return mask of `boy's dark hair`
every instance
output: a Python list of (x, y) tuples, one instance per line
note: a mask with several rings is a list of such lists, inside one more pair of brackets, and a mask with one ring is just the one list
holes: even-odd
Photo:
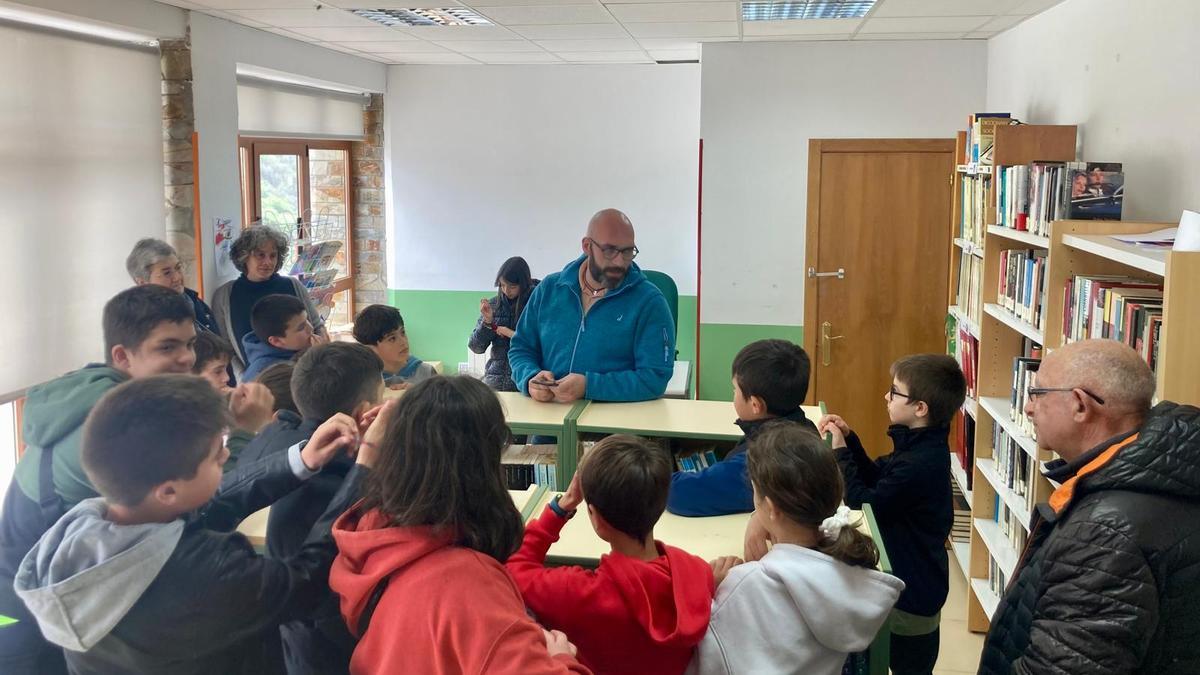
[(274, 396), (274, 402), (273, 411), (286, 410), (299, 414), (299, 411), (293, 399), (291, 388), (294, 366), (292, 362), (280, 362), (267, 367), (254, 380), (267, 387)]
[[(801, 425), (778, 420), (768, 422), (750, 442), (746, 455), (748, 475), (759, 496), (768, 498), (791, 520), (802, 525), (819, 528), (824, 519), (834, 515), (844, 498), (844, 482), (835, 457), (823, 440)], [(874, 569), (877, 565), (879, 554), (874, 542), (852, 524), (842, 528), (837, 539), (820, 539), (815, 549), (846, 564)]]
[(213, 443), (230, 425), (230, 414), (223, 398), (204, 379), (191, 375), (168, 374), (141, 378), (124, 383), (105, 394), (89, 414), (83, 432), (81, 459), (86, 474), (106, 501), (127, 506), (138, 505), (154, 487), (166, 481), (193, 478), (200, 465), (213, 451)]
[(428, 526), (451, 536), (456, 544), (480, 552), (504, 563), (520, 546), (525, 528), (508, 492), (499, 458), (511, 439), (501, 405), (493, 390), (475, 378), (434, 376), (408, 390), (389, 420), (377, 463), (366, 480), (363, 510), (379, 509), (391, 525), (401, 527)]
[(646, 541), (665, 509), (671, 481), (672, 469), (670, 457), (663, 449), (645, 439), (629, 435), (611, 435), (596, 443), (578, 469), (580, 473), (580, 486), (585, 499), (613, 528), (642, 542)]
[(231, 344), (223, 338), (206, 330), (197, 331), (194, 347), (196, 359), (191, 372), (198, 374), (202, 372), (205, 366), (215, 360), (224, 358), (228, 363), (234, 356), (234, 351)]
[(363, 345), (345, 342), (334, 342), (316, 346), (304, 352), (296, 363), (291, 376), (291, 388), (292, 398), (299, 413), (306, 418), (324, 420), (339, 412), (348, 414), (363, 401), (373, 402), (377, 399), (382, 382), (383, 363), (379, 356)]
[(751, 343), (740, 350), (732, 364), (732, 374), (746, 399), (755, 396), (761, 397), (770, 415), (781, 416), (789, 414), (801, 405), (807, 395), (810, 375), (810, 360), (803, 348), (787, 340), (775, 339), (765, 339)]
[(956, 359), (946, 354), (916, 354), (900, 358), (891, 365), (891, 376), (908, 387), (909, 403), (924, 401), (929, 409), (928, 424), (935, 427), (948, 425), (956, 412), (964, 403), (966, 392), (966, 380)]
[(353, 335), (355, 340), (364, 345), (377, 345), (390, 333), (404, 328), (403, 318), (398, 309), (387, 305), (377, 304), (372, 304), (363, 309), (354, 320)]
[(298, 315), (307, 313), (307, 308), (301, 300), (294, 296), (286, 294), (270, 294), (257, 301), (251, 309), (251, 326), (253, 331), (262, 343), (267, 343), (269, 337), (282, 337), (286, 335), (288, 323)]
[(102, 319), (105, 347), (105, 363), (111, 364), (113, 346), (121, 345), (130, 350), (136, 351), (159, 324), (166, 322), (179, 323), (194, 322), (195, 316), (192, 303), (186, 296), (168, 288), (152, 284), (147, 284), (127, 289), (112, 297), (104, 306)]

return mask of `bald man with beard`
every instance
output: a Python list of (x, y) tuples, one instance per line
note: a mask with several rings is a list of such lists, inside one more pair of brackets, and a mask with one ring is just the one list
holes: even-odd
[(658, 288), (648, 281), (633, 261), (638, 252), (633, 225), (625, 214), (615, 209), (605, 209), (593, 215), (581, 243), (583, 254), (556, 273), (548, 275), (531, 295), (511, 342), (509, 357), (513, 380), (519, 390), (535, 400), (569, 402), (584, 398), (600, 401), (641, 401), (661, 397), (673, 372), (675, 348), (675, 327), (667, 302)]
[(990, 626), (979, 670), (980, 674), (1152, 673), (1156, 675), (1200, 673), (1200, 467), (1200, 409), (1167, 401), (1151, 408), (1156, 380), (1144, 361), (1131, 348), (1111, 340), (1085, 340), (1059, 348), (1043, 359), (1025, 409), (1036, 429), (1039, 444), (1062, 457), (1048, 464), (1045, 475), (1060, 486), (1036, 511), (1026, 550)]

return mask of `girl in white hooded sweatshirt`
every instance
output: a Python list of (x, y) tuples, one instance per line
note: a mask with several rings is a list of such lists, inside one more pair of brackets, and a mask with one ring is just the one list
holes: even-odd
[(886, 619), (904, 586), (901, 580), (876, 570), (879, 554), (871, 539), (857, 530), (848, 509), (842, 505), (844, 486), (833, 452), (810, 430), (794, 424), (772, 424), (755, 437), (747, 452), (748, 471), (754, 493), (754, 519), (767, 531), (773, 548), (760, 560), (735, 566), (717, 589), (707, 634), (696, 651), (688, 672), (695, 675), (801, 673), (815, 675), (840, 673), (849, 653), (866, 649)]

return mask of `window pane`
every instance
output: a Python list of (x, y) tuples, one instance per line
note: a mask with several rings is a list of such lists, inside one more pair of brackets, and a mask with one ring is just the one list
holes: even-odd
[(311, 220), (314, 240), (340, 240), (344, 244), (335, 257), (334, 266), (337, 271), (336, 279), (347, 278), (351, 272), (348, 263), (347, 191), (349, 187), (348, 154), (345, 150), (309, 148), (309, 173)]
[(0, 509), (2, 509), (3, 499), (6, 490), (10, 484), (18, 457), (15, 403), (0, 404)]
[(300, 209), (299, 180), (299, 157), (295, 155), (270, 155), (264, 154), (259, 156), (259, 172), (260, 210), (263, 224), (277, 227), (294, 235), (295, 227)]
[(339, 330), (344, 329), (349, 330), (353, 319), (352, 292), (349, 290), (334, 294), (332, 297), (333, 306), (327, 319), (327, 324), (332, 335)]

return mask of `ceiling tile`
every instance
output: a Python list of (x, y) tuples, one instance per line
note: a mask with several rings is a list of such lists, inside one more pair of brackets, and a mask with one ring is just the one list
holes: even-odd
[(545, 49), (556, 52), (561, 51), (574, 52), (613, 51), (631, 51), (639, 49), (639, 43), (630, 38), (616, 38), (614, 39), (550, 40), (540, 40), (536, 43)]
[(413, 39), (401, 31), (381, 26), (372, 26), (370, 27), (338, 27), (316, 28), (292, 28), (294, 32), (317, 40), (331, 42), (366, 42), (389, 41), (401, 41)]
[[(324, 4), (348, 10), (353, 9), (394, 9), (417, 8), (446, 8), (463, 6), (463, 3), (452, 0), (333, 0)], [(267, 2), (276, 0), (263, 0)], [(310, 0), (309, 5), (314, 3)]]
[(592, 39), (628, 37), (628, 33), (620, 24), (612, 23), (605, 24), (548, 25), (528, 26), (509, 26), (510, 29), (527, 38), (535, 40), (552, 39)]
[(706, 37), (726, 37), (738, 35), (738, 24), (735, 20), (728, 22), (701, 22), (679, 23), (645, 23), (631, 24), (626, 27), (633, 36), (639, 38)]
[(698, 60), (700, 56), (699, 46), (692, 50), (651, 50), (648, 52), (653, 59), (657, 61), (675, 61)]
[(597, 4), (587, 5), (523, 6), (488, 7), (478, 10), (496, 23), (504, 25), (561, 25), (612, 22), (612, 17), (604, 8)]
[(950, 40), (963, 38), (963, 32), (945, 33), (869, 33), (861, 32), (852, 39), (859, 41), (884, 40)]
[(853, 33), (861, 23), (862, 19), (807, 19), (805, 20), (745, 21), (742, 26), (743, 36), (800, 35), (843, 34)]
[(400, 36), (400, 40), (374, 42), (354, 41), (333, 43), (358, 51), (372, 53), (380, 53), (397, 52), (414, 50), (414, 46), (420, 44), (428, 44), (410, 36), (394, 31)]
[(453, 50), (431, 43), (418, 40), (413, 40), (408, 42), (396, 43), (389, 43), (391, 48), (366, 50), (359, 49), (358, 46), (366, 43), (342, 43), (343, 48), (348, 46), (359, 51), (384, 56), (388, 56), (400, 54), (443, 53), (448, 53)]
[(612, 5), (609, 9), (617, 19), (623, 23), (650, 22), (689, 22), (712, 21), (738, 21), (738, 2), (667, 2), (665, 3), (625, 4)]
[(550, 6), (573, 5), (596, 5), (595, 0), (470, 0), (465, 3), (476, 9), (491, 7), (532, 6)]
[(986, 39), (991, 37), (995, 35), (995, 32), (985, 31), (977, 31), (975, 32), (969, 33), (964, 36), (964, 39)]
[(726, 38), (701, 38), (697, 39), (681, 38), (647, 38), (639, 39), (638, 42), (644, 49), (651, 50), (685, 50), (690, 49), (703, 42), (718, 42), (737, 41), (738, 38), (735, 36)]
[(304, 42), (315, 42), (319, 41), (317, 38), (307, 35), (302, 34), (281, 28), (269, 27), (263, 27), (258, 29), (260, 30), (282, 36), (291, 39)]
[(563, 62), (558, 56), (542, 51), (536, 52), (512, 53), (494, 53), (472, 54), (473, 58), (488, 64), (516, 65), (562, 63)]
[(963, 17), (917, 17), (895, 18), (868, 18), (858, 33), (927, 33), (958, 32), (963, 33), (976, 30), (991, 18), (986, 16), (967, 16)]
[[(273, 9), (305, 9), (312, 10), (317, 3), (312, 0), (189, 0), (186, 4), (198, 5), (210, 8), (228, 10)], [(174, 1), (169, 4), (178, 4)]]
[(232, 14), (263, 23), (284, 28), (295, 27), (357, 27), (376, 26), (379, 25), (348, 12), (335, 8), (318, 9), (271, 9), (249, 10), (231, 10)]
[(1006, 30), (1025, 20), (1029, 17), (1017, 15), (1011, 15), (1007, 16), (999, 16), (995, 17), (975, 30), (979, 32), (990, 32), (994, 33)]
[(478, 64), (479, 62), (462, 54), (450, 53), (441, 54), (437, 53), (419, 53), (417, 54), (404, 54), (387, 57), (388, 62), (395, 64), (423, 65), (442, 64)]
[(850, 40), (851, 34), (830, 34), (808, 35), (784, 35), (748, 36), (744, 37), (744, 42), (798, 42), (821, 41), (833, 41)]
[(498, 26), (416, 26), (403, 29), (406, 34), (430, 41), (457, 40), (512, 40), (520, 38), (504, 27)]
[(647, 0), (600, 0), (607, 6), (623, 4), (646, 4), (669, 3), (694, 3), (699, 1), (710, 2), (726, 2), (729, 0), (654, 0), (654, 3), (647, 3)]
[(232, 12), (207, 8), (196, 10), (207, 15), (248, 26), (258, 28), (275, 27), (267, 24), (234, 14)]
[(649, 63), (653, 62), (644, 51), (629, 51), (627, 52), (562, 52), (557, 54), (560, 58), (573, 63)]
[(477, 53), (488, 53), (495, 54), (500, 53), (537, 52), (544, 51), (540, 46), (526, 40), (480, 40), (478, 41), (437, 41), (435, 44), (457, 52), (472, 54)]
[(1025, 0), (1005, 13), (1012, 14), (1018, 14), (1031, 15), (1039, 13), (1059, 4), (1064, 0)]
[(883, 0), (878, 2), (874, 11), (870, 14), (871, 18), (893, 17), (954, 16), (985, 16), (1002, 14), (1016, 7), (1024, 0)]

